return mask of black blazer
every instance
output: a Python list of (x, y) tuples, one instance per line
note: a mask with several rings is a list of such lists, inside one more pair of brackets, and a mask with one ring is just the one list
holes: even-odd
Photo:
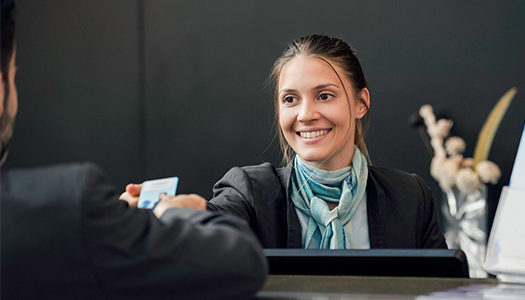
[(209, 212), (175, 208), (167, 210), (159, 221), (150, 210), (130, 208), (126, 202), (119, 200), (117, 191), (106, 182), (100, 170), (92, 164), (75, 164), (28, 170), (1, 171), (1, 299), (224, 299), (251, 298), (264, 282), (267, 270), (263, 252), (246, 222), (230, 215), (223, 215)]
[[(431, 191), (419, 176), (395, 170), (374, 167), (370, 166), (367, 184), (367, 211), (369, 234), (371, 248), (446, 248), (445, 239), (440, 228), (436, 208)], [(268, 162), (257, 166), (235, 167), (225, 174), (223, 178), (215, 184), (213, 198), (206, 204), (209, 210), (227, 211), (247, 220), (265, 248), (300, 248), (302, 244), (301, 228), (291, 196), (290, 182), (292, 165), (277, 169)]]

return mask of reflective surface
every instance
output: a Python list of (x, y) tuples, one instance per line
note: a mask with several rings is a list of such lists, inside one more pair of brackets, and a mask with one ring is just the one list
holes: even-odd
[(418, 296), (438, 291), (456, 288), (461, 286), (478, 285), (497, 285), (497, 280), (485, 278), (468, 279), (450, 278), (426, 278), (404, 277), (371, 277), (349, 276), (284, 276), (270, 275), (267, 280), (261, 291), (257, 294), (256, 299), (369, 299), (413, 299)]
[(464, 251), (468, 259), (470, 275), (471, 278), (480, 278), (487, 277), (487, 273), (482, 268), (482, 264), (484, 260), (487, 238), (487, 210), (486, 208), (487, 190), (486, 186), (484, 186), (473, 193), (464, 194), (455, 188), (444, 193), (445, 198), (442, 202), (443, 226), (444, 232), (449, 249), (460, 249)]

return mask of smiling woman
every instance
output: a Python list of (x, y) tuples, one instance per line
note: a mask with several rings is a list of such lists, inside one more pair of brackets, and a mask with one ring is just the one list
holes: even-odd
[(265, 248), (347, 249), (352, 248), (447, 248), (437, 218), (437, 212), (431, 191), (419, 176), (395, 170), (372, 167), (364, 141), (361, 120), (368, 121), (370, 95), (361, 66), (351, 47), (342, 40), (321, 35), (311, 35), (292, 42), (273, 66), (271, 78), (275, 86), (275, 117), (284, 158), (284, 167), (277, 168), (268, 163), (240, 168), (232, 168), (214, 187), (214, 195), (207, 205), (207, 209), (225, 211), (235, 214), (247, 220), (256, 232)]
[[(340, 109), (347, 127), (345, 133), (350, 145), (356, 144), (370, 164), (370, 160), (364, 141), (361, 120), (368, 112), (370, 105), (370, 97), (365, 78), (360, 64), (351, 47), (342, 40), (318, 35), (312, 35), (294, 42), (284, 51), (282, 56), (276, 61), (272, 69), (271, 78), (275, 86), (275, 112), (279, 127), (283, 129), (282, 118), (284, 102), (291, 103), (286, 92), (302, 92), (302, 98), (290, 97), (304, 102), (306, 89), (313, 93), (317, 93), (320, 103), (337, 97), (337, 103), (341, 106), (337, 108), (332, 105), (330, 115), (334, 114), (333, 110)], [(282, 129), (279, 133), (285, 165), (293, 158), (295, 148), (290, 144), (287, 136), (285, 140), (286, 131)], [(352, 157), (353, 149), (347, 152)], [(330, 168), (325, 165), (324, 169)]]
[[(277, 100), (279, 125), (285, 138), (282, 142), (283, 146), (289, 145), (299, 156), (309, 164), (321, 169), (330, 170), (337, 170), (349, 166), (353, 155), (354, 135), (356, 124), (356, 120), (360, 120), (368, 110), (369, 102), (368, 90), (364, 87), (358, 96), (365, 101), (359, 102), (355, 99), (352, 85), (346, 76), (341, 81), (336, 73), (344, 73), (338, 65), (332, 66), (328, 61), (312, 57), (298, 56), (283, 66), (279, 80), (279, 88)], [(346, 93), (345, 85), (350, 90), (350, 94)]]
[[(292, 42), (273, 66), (271, 78), (275, 86), (275, 117), (284, 158), (284, 166), (279, 168), (267, 163), (255, 166), (234, 167), (215, 184), (213, 198), (207, 202), (206, 208), (234, 214), (248, 221), (265, 248), (349, 249), (388, 248), (446, 248), (446, 243), (438, 222), (436, 207), (430, 190), (420, 177), (414, 174), (371, 166), (363, 135), (362, 119), (368, 120), (370, 96), (361, 66), (351, 47), (342, 40), (321, 35), (311, 35)], [(197, 208), (201, 200), (185, 195), (179, 195), (177, 200), (193, 202)], [(179, 206), (174, 200), (168, 207)]]

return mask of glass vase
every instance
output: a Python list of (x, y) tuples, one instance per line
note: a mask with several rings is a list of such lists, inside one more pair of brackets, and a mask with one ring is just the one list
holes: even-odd
[(486, 244), (487, 240), (487, 208), (486, 210), (487, 189), (484, 185), (473, 193), (464, 193), (455, 188), (450, 189), (444, 193), (444, 198), (442, 202), (443, 228), (448, 247), (452, 249), (460, 249), (464, 251), (468, 259), (470, 278), (476, 278), (487, 277), (487, 273), (481, 268), (485, 257)]

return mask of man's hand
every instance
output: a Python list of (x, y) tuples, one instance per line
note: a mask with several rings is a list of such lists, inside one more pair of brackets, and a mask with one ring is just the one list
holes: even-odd
[(142, 184), (128, 184), (126, 187), (126, 191), (120, 195), (119, 199), (128, 202), (129, 206), (132, 207), (136, 207), (138, 203), (139, 198), (142, 186)]
[(184, 208), (194, 209), (199, 210), (206, 210), (206, 200), (202, 197), (196, 194), (184, 194), (182, 195), (171, 196), (169, 195), (162, 195), (161, 199), (154, 209), (154, 214), (159, 218), (167, 209), (175, 207)]
[[(200, 210), (206, 210), (206, 200), (202, 197), (196, 194), (185, 194), (173, 196), (164, 194), (160, 196), (160, 200), (156, 206), (155, 205), (154, 213), (158, 218), (168, 209), (173, 207), (186, 208)], [(138, 203), (139, 198), (142, 186), (142, 184), (128, 184), (126, 187), (126, 191), (120, 195), (119, 199), (128, 202), (130, 207), (136, 207)]]

